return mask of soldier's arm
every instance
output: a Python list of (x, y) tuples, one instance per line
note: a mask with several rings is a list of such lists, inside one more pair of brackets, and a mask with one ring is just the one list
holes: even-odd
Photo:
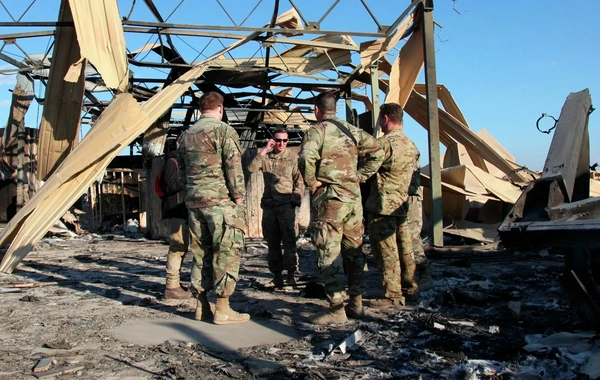
[(293, 192), (295, 200), (299, 203), (301, 202), (305, 187), (304, 186), (304, 182), (302, 176), (298, 167), (298, 161), (293, 163), (292, 177), (293, 183)]
[(383, 162), (384, 158), (384, 153), (376, 139), (367, 133), (361, 130), (360, 133), (360, 138), (358, 141), (358, 151), (360, 156), (364, 156), (364, 164), (359, 168), (358, 177), (360, 182), (365, 182), (370, 177), (375, 174)]
[(234, 129), (227, 126), (225, 130), (222, 150), (223, 158), (224, 175), (231, 199), (236, 203), (239, 204), (245, 199), (245, 185), (241, 161), (241, 150), (238, 136)]
[(182, 189), (185, 188), (187, 180), (186, 172), (185, 155), (185, 146), (184, 142), (186, 131), (179, 136), (177, 146), (177, 159), (179, 164), (178, 177), (178, 182)]
[(254, 173), (261, 169), (262, 167), (263, 160), (264, 156), (262, 156), (259, 154), (257, 154), (248, 167), (248, 169), (250, 173)]
[(320, 149), (324, 141), (314, 126), (306, 132), (299, 156), (298, 164), (300, 173), (304, 179), (305, 183), (311, 190), (317, 188), (320, 182), (316, 179), (316, 167), (317, 163), (320, 159)]

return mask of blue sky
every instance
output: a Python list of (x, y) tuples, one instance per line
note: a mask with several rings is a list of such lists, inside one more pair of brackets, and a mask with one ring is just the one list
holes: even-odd
[[(600, 81), (598, 73), (600, 31), (595, 25), (600, 9), (600, 1), (584, 0), (576, 3), (559, 0), (496, 1), (456, 0), (436, 0), (434, 18), (443, 28), (436, 28), (437, 72), (438, 82), (448, 87), (474, 130), (486, 129), (516, 157), (517, 162), (536, 170), (542, 169), (552, 136), (539, 133), (534, 123), (543, 112), (558, 117), (568, 93), (590, 88), (592, 99), (600, 97)], [(353, 30), (375, 30), (358, 0), (342, 0), (341, 5), (349, 4), (335, 9), (322, 25), (322, 29)], [(220, 24), (228, 21), (220, 8), (214, 7), (199, 10), (197, 1), (186, 0), (175, 13), (171, 21), (185, 23)], [(367, 2), (382, 24), (389, 25), (410, 1), (371, 0)], [(23, 20), (56, 20), (59, 0), (38, 0)], [(7, 120), (10, 102), (10, 91), (14, 86), (14, 77), (0, 75), (0, 120)], [(317, 19), (332, 1), (296, 0), (308, 21)], [(406, 120), (407, 134), (414, 139), (422, 153), (424, 164), (427, 160), (427, 138), (425, 130), (412, 121)], [(231, 14), (239, 23), (257, 2), (246, 0), (222, 0)], [(600, 114), (593, 113), (590, 118), (591, 163), (600, 162), (598, 122)], [(269, 20), (272, 1), (264, 0), (244, 25), (259, 26)], [(18, 40), (29, 52), (46, 50), (48, 39)], [(38, 126), (42, 110), (34, 103), (27, 116), (27, 126)], [(138, 2), (131, 19), (151, 20), (142, 2)], [(157, 6), (167, 16), (178, 1), (170, 0), (156, 0)], [(147, 42), (148, 37), (139, 35), (126, 41), (131, 50)], [(8, 8), (19, 16), (30, 2), (16, 2)], [(122, 14), (127, 14), (133, 0), (119, 0)], [(8, 15), (0, 8), (0, 21), (9, 21)], [(290, 8), (286, 0), (281, 0), (281, 12)], [(249, 56), (255, 52), (257, 46), (247, 46)], [(11, 67), (0, 63), (0, 69)], [(197, 40), (185, 39), (193, 45)], [(160, 76), (167, 76), (160, 72), (154, 72)], [(12, 31), (5, 27), (3, 33)]]

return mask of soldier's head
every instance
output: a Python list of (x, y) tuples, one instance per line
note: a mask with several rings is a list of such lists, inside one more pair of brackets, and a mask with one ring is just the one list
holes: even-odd
[(402, 128), (403, 124), (403, 110), (401, 106), (396, 103), (386, 103), (381, 106), (379, 112), (378, 123), (384, 133), (387, 133), (393, 129)]
[(288, 141), (288, 134), (286, 130), (282, 128), (279, 128), (274, 131), (273, 139), (275, 142), (275, 144), (273, 148), (273, 152), (275, 153), (279, 153), (285, 151)]
[(217, 92), (211, 92), (213, 91), (204, 93), (201, 97), (199, 101), (200, 105), (200, 110), (203, 115), (213, 116), (219, 120), (221, 120), (223, 116), (224, 110), (223, 102), (224, 100), (223, 96)]
[(337, 99), (333, 94), (329, 93), (320, 93), (315, 99), (315, 105), (314, 112), (316, 119), (320, 122), (324, 120), (327, 115), (334, 115), (337, 109), (336, 107)]

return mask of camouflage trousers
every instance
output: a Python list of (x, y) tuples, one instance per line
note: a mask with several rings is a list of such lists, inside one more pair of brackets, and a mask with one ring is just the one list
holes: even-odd
[(422, 200), (420, 196), (416, 195), (411, 195), (408, 199), (407, 221), (409, 233), (411, 238), (414, 255), (417, 266), (427, 265), (428, 261), (424, 252), (421, 236), (422, 227), (423, 223), (422, 218)]
[(191, 280), (192, 292), (195, 294), (213, 289), (218, 297), (229, 297), (234, 291), (239, 272), (240, 258), (244, 245), (244, 211), (232, 204), (195, 209), (189, 208), (189, 223), (191, 236), (190, 249), (194, 256), (194, 263), (191, 274)]
[(372, 253), (374, 257), (376, 265), (381, 273), (383, 290), (385, 298), (403, 298), (403, 286), (405, 294), (415, 294), (418, 290), (418, 286), (414, 279), (416, 267), (412, 245), (407, 222), (405, 217), (388, 216), (371, 213), (369, 215), (369, 235)]
[(333, 199), (329, 199), (321, 202), (317, 205), (311, 238), (313, 243), (317, 249), (318, 257), (318, 266), (329, 302), (333, 305), (337, 305), (343, 302), (346, 295), (344, 290), (346, 281), (346, 276), (344, 272), (344, 266), (347, 274), (348, 295), (362, 295), (365, 290), (365, 258), (361, 249), (364, 230), (362, 219), (362, 206), (360, 202), (346, 203)]
[(169, 218), (167, 222), (169, 233), (169, 251), (167, 256), (166, 275), (166, 287), (171, 289), (180, 287), (180, 275), (183, 259), (188, 249), (190, 233), (187, 220), (178, 218)]
[[(285, 269), (289, 273), (293, 273), (297, 271), (298, 267), (298, 257), (296, 252), (295, 213), (295, 208), (291, 203), (273, 207), (263, 206), (262, 227), (263, 234), (268, 246), (268, 265), (269, 269), (272, 273), (281, 272)], [(282, 243), (283, 245), (283, 255), (282, 252)]]

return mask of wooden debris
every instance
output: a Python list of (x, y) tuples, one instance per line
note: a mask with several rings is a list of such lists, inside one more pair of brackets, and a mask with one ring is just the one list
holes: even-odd
[(0, 287), (5, 288), (37, 288), (51, 286), (59, 285), (59, 282), (51, 282), (41, 283), (37, 282), (39, 283), (24, 283), (8, 284), (4, 284), (0, 285)]
[(59, 375), (71, 373), (79, 371), (84, 369), (84, 366), (80, 365), (73, 365), (61, 367), (48, 371), (41, 372), (32, 374), (37, 378), (40, 379), (48, 379), (53, 378)]
[(13, 293), (19, 293), (23, 291), (21, 289), (9, 288), (0, 288), (0, 294)]
[(471, 321), (448, 321), (447, 323), (451, 325), (456, 325), (468, 327), (475, 327), (476, 325), (476, 323)]
[(33, 369), (33, 373), (37, 373), (49, 370), (52, 364), (53, 359), (52, 357), (48, 357), (46, 358), (42, 358)]

